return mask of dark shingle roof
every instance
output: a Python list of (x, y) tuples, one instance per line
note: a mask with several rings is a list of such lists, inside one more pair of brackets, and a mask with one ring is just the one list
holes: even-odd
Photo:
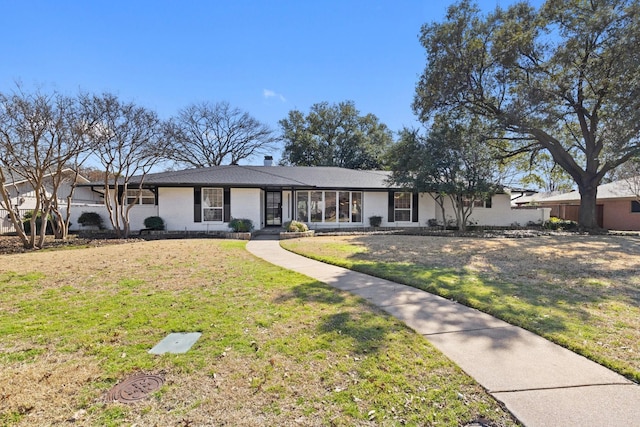
[(156, 173), (147, 175), (144, 180), (144, 185), (177, 186), (191, 186), (195, 185), (249, 187), (317, 188), (338, 189), (385, 189), (389, 188), (387, 180), (391, 173), (386, 171), (354, 170), (335, 167), (298, 167), (276, 166), (222, 166)]

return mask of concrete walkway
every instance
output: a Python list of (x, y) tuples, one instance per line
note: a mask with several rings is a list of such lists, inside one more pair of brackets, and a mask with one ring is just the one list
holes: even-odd
[(337, 288), (360, 296), (394, 316), (422, 335), (499, 400), (526, 426), (625, 426), (640, 426), (640, 386), (609, 370), (585, 358), (518, 327), (513, 326), (481, 312), (414, 288), (312, 260), (292, 253), (281, 248), (278, 240), (249, 240), (247, 250), (271, 263), (300, 273)]

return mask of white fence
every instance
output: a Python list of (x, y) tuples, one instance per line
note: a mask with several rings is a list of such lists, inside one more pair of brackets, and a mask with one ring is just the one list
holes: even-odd
[[(0, 234), (5, 234), (14, 233), (15, 229), (9, 215), (9, 211), (5, 209), (0, 209)], [(18, 212), (22, 219), (27, 213), (31, 211), (30, 209), (19, 209)]]
[[(113, 229), (110, 221), (108, 212), (104, 204), (86, 204), (78, 205), (72, 204), (71, 215), (71, 220), (70, 231), (80, 231), (84, 229), (78, 222), (78, 217), (84, 212), (96, 212), (103, 218), (103, 224), (105, 229)], [(130, 226), (132, 231), (139, 230), (144, 228), (144, 218), (157, 215), (157, 210), (155, 206), (150, 206), (140, 205), (131, 210), (130, 215)], [(5, 209), (0, 209), (0, 234), (10, 234), (16, 231), (9, 216), (9, 212)], [(20, 218), (24, 218), (27, 213), (33, 211), (30, 209), (19, 209)], [(63, 215), (67, 207), (62, 206)]]

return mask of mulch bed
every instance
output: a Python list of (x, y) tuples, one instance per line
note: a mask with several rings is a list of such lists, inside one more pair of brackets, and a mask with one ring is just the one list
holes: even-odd
[[(70, 235), (67, 240), (56, 240), (50, 236), (46, 236), (44, 249), (63, 249), (67, 247), (85, 246), (94, 247), (109, 245), (135, 242), (143, 240), (138, 238), (119, 239), (115, 238), (102, 238), (96, 239)], [(38, 249), (26, 249), (19, 238), (16, 236), (6, 236), (0, 236), (0, 255), (5, 254), (11, 254), (32, 252)]]

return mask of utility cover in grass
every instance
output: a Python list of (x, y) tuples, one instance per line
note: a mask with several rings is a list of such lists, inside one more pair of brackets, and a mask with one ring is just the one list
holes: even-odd
[(150, 354), (157, 354), (172, 353), (176, 354), (181, 353), (186, 353), (200, 337), (202, 333), (196, 332), (190, 333), (171, 333), (150, 350), (149, 351)]

